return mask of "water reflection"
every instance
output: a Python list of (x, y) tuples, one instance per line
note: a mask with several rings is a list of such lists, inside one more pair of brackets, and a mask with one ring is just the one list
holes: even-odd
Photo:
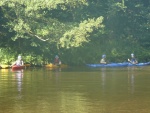
[(55, 78), (56, 86), (59, 87), (60, 87), (61, 81), (60, 76), (61, 78), (61, 68), (57, 68), (53, 71), (55, 71)]
[(128, 67), (128, 79), (129, 91), (132, 93), (130, 94), (134, 94), (135, 88), (135, 77), (136, 67)]
[[(66, 71), (62, 70), (51, 70), (45, 69), (27, 70), (29, 69), (24, 70), (20, 70), (13, 72), (8, 73), (7, 76), (0, 76), (0, 100), (1, 98), (0, 105), (1, 103), (0, 109), (0, 113), (34, 113), (94, 113), (138, 113), (136, 112), (145, 113), (150, 113), (149, 105), (150, 103), (150, 96), (149, 98), (150, 90), (150, 79), (149, 72), (150, 68), (146, 68), (142, 69), (143, 68), (128, 67), (130, 68), (100, 68), (94, 69), (90, 71), (89, 69), (85, 70), (70, 70)], [(5, 72), (0, 71), (0, 75)]]
[(68, 111), (69, 111), (68, 113), (88, 113), (89, 109), (88, 111), (87, 104), (88, 104), (86, 99), (82, 93), (65, 92), (61, 92), (60, 97), (61, 95), (60, 100), (60, 110), (62, 113), (66, 113)]
[(0, 75), (8, 75), (9, 71), (8, 69), (0, 69), (0, 73), (2, 73)]
[(22, 87), (23, 73), (23, 69), (19, 70), (14, 71), (14, 74), (16, 75), (14, 75), (17, 82), (16, 81), (17, 85), (18, 97), (20, 100), (22, 97), (21, 90), (22, 92)]
[(61, 68), (46, 68), (46, 70), (53, 71), (61, 71)]
[(101, 68), (101, 75), (102, 81), (102, 85), (103, 91), (105, 89), (105, 85), (106, 73), (106, 68)]

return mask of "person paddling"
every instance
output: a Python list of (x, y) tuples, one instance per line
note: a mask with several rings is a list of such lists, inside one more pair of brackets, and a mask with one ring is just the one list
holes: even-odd
[(137, 64), (138, 62), (135, 57), (133, 53), (131, 55), (131, 59), (132, 60), (128, 59), (129, 62), (133, 64)]
[(104, 54), (103, 53), (102, 58), (100, 61), (101, 64), (106, 64), (105, 58), (106, 60), (106, 55)]
[(24, 64), (24, 63), (21, 56), (19, 55), (17, 59), (11, 66), (15, 66), (13, 65), (19, 66), (23, 66)]
[(57, 65), (61, 65), (61, 60), (60, 60), (58, 55), (56, 55), (54, 60), (54, 64)]

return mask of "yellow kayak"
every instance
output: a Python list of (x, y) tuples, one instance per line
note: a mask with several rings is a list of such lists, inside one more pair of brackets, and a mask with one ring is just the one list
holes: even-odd
[(46, 65), (45, 66), (45, 67), (50, 68), (64, 68), (69, 66), (65, 64), (57, 65), (51, 63)]
[(1, 65), (0, 66), (3, 70), (4, 69), (10, 68), (10, 65), (7, 65), (3, 64)]

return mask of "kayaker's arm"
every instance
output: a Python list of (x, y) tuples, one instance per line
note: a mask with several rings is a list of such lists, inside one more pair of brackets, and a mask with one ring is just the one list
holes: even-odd
[(10, 67), (14, 66), (16, 63), (15, 61), (11, 66), (10, 64)]
[(129, 62), (133, 64), (137, 64), (138, 63), (137, 59), (135, 62), (132, 62), (129, 58), (128, 61)]
[(106, 64), (106, 63), (105, 59), (101, 59), (100, 62), (100, 64)]

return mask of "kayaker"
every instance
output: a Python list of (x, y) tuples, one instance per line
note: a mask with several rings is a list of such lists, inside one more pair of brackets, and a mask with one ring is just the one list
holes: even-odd
[(106, 55), (104, 54), (103, 53), (102, 58), (100, 61), (101, 64), (106, 64), (105, 58), (106, 60)]
[(57, 65), (61, 65), (61, 60), (60, 60), (58, 55), (56, 55), (54, 60), (54, 64)]
[(138, 62), (135, 57), (133, 53), (131, 55), (131, 59), (132, 60), (128, 59), (129, 62), (133, 64), (137, 64)]
[(19, 55), (17, 59), (11, 66), (15, 65), (19, 66), (23, 66), (24, 64), (24, 63), (21, 56)]

